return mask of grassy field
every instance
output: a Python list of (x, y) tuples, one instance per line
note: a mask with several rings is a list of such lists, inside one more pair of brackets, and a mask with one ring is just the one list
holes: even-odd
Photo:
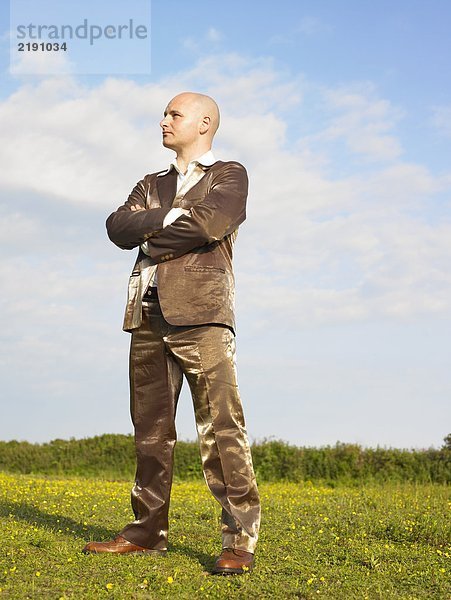
[(0, 515), (2, 528), (0, 562), (0, 598), (108, 598), (124, 599), (197, 598), (366, 599), (451, 599), (449, 492), (445, 486), (395, 484), (332, 488), (306, 484), (268, 483), (260, 485), (263, 513), (261, 537), (255, 571), (240, 577), (214, 577), (209, 575), (215, 556), (220, 550), (219, 508), (202, 481), (174, 483), (170, 516), (171, 524), (170, 551), (165, 557), (135, 555), (126, 557), (82, 555), (81, 550), (86, 540), (111, 538), (130, 518), (129, 483), (69, 478), (51, 478), (0, 474)]

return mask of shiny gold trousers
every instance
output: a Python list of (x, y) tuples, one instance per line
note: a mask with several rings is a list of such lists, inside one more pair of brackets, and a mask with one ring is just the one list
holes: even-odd
[(222, 546), (255, 552), (260, 519), (260, 503), (236, 378), (234, 334), (228, 327), (211, 325), (187, 327), (172, 326), (163, 318), (158, 301), (143, 305), (143, 323), (132, 335), (130, 357), (131, 414), (134, 426), (137, 461), (136, 481), (131, 494), (135, 521), (125, 527), (121, 533), (128, 541), (147, 548), (163, 549), (167, 548), (169, 503), (173, 468), (173, 453), (176, 440), (175, 418), (178, 399), (184, 374), (188, 382), (193, 400), (204, 475), (209, 488), (222, 507)]

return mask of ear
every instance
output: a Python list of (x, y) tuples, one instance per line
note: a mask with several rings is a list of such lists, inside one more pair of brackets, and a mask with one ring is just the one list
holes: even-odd
[(211, 122), (211, 118), (208, 116), (204, 116), (200, 124), (199, 130), (201, 134), (205, 134), (210, 128)]

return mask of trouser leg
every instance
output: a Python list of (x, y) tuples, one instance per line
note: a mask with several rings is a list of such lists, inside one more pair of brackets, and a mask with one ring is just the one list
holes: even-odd
[(204, 473), (208, 486), (222, 507), (222, 546), (254, 552), (257, 540), (260, 520), (260, 504), (240, 397), (237, 384), (235, 362), (235, 337), (227, 327), (215, 326), (201, 326), (189, 328), (172, 328), (166, 340), (168, 348), (177, 359), (188, 381), (193, 398)]
[(126, 526), (120, 533), (128, 541), (147, 548), (167, 549), (168, 515), (173, 466), (173, 455), (176, 439), (175, 418), (178, 399), (182, 384), (182, 372), (174, 357), (167, 353), (164, 338), (167, 332), (168, 325), (162, 316), (158, 303), (152, 303), (143, 310), (143, 322), (140, 328), (132, 333), (130, 352), (130, 383), (131, 415), (135, 430), (135, 444), (137, 460), (135, 483), (131, 495), (135, 521)]

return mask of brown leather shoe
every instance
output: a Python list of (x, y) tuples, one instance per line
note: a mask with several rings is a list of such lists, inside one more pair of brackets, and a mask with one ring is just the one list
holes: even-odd
[(104, 542), (88, 542), (82, 551), (84, 554), (95, 553), (112, 553), (116, 554), (139, 553), (165, 554), (167, 550), (162, 550), (150, 549), (136, 545), (128, 541), (118, 534), (112, 541)]
[(220, 556), (218, 557), (212, 570), (212, 574), (222, 574), (226, 575), (231, 574), (242, 574), (252, 570), (254, 563), (254, 554), (241, 550), (230, 548), (224, 548)]

